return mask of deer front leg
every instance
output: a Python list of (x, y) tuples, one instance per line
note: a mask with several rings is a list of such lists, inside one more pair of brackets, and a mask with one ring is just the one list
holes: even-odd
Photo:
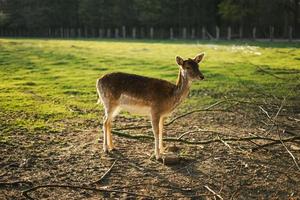
[(159, 148), (160, 154), (163, 154), (164, 153), (163, 142), (163, 131), (164, 119), (165, 118), (161, 117), (159, 123)]
[(159, 125), (160, 117), (156, 116), (157, 115), (152, 115), (152, 117), (151, 121), (154, 135), (155, 141), (155, 156), (157, 160), (160, 159), (159, 144)]

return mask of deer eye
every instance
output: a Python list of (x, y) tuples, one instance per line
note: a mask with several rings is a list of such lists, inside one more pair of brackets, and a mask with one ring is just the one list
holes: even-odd
[(192, 68), (189, 66), (187, 66), (186, 69), (190, 70)]

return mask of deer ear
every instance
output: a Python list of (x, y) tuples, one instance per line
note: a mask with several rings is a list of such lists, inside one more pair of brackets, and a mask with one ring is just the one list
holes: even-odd
[(183, 60), (180, 56), (176, 56), (176, 61), (178, 65), (182, 66), (183, 64)]
[(197, 64), (198, 63), (202, 61), (204, 56), (204, 53), (202, 53), (198, 55), (194, 58), (194, 60)]

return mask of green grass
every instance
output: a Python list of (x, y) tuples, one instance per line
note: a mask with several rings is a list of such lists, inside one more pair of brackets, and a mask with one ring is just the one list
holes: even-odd
[(189, 97), (180, 108), (187, 108), (203, 106), (225, 97), (239, 99), (254, 99), (261, 100), (271, 96), (279, 98), (287, 98), (291, 104), (299, 103), (300, 85), (300, 43), (269, 43), (249, 42), (245, 44), (241, 42), (235, 42), (203, 43), (187, 41), (141, 41), (89, 40), (57, 40), (35, 39), (0, 39), (0, 75), (1, 79), (0, 86), (0, 128), (2, 141), (6, 138), (5, 134), (17, 130), (25, 130), (31, 133), (47, 131), (61, 131), (66, 121), (72, 121), (101, 120), (101, 106), (95, 107), (97, 99), (95, 84), (96, 79), (104, 74), (115, 71), (121, 71), (165, 79), (175, 83), (178, 70), (175, 60), (175, 56), (180, 54), (183, 58), (192, 57), (201, 52), (205, 52), (206, 56), (200, 68), (206, 77), (205, 81), (194, 83)]

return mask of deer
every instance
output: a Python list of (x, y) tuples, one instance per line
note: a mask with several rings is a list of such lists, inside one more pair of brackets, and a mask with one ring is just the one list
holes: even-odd
[(179, 56), (176, 56), (176, 61), (179, 67), (179, 71), (176, 84), (174, 84), (165, 80), (120, 72), (115, 72), (109, 73), (96, 80), (96, 87), (98, 95), (98, 102), (103, 104), (105, 115), (103, 121), (103, 151), (107, 153), (115, 148), (113, 143), (111, 129), (113, 119), (122, 110), (135, 114), (150, 116), (152, 128), (154, 135), (154, 153), (157, 160), (161, 159), (164, 152), (163, 141), (163, 131), (164, 121), (182, 102), (188, 95), (192, 82), (196, 80), (203, 80), (204, 76), (199, 68), (199, 63), (203, 60), (204, 52), (192, 58), (185, 60)]

